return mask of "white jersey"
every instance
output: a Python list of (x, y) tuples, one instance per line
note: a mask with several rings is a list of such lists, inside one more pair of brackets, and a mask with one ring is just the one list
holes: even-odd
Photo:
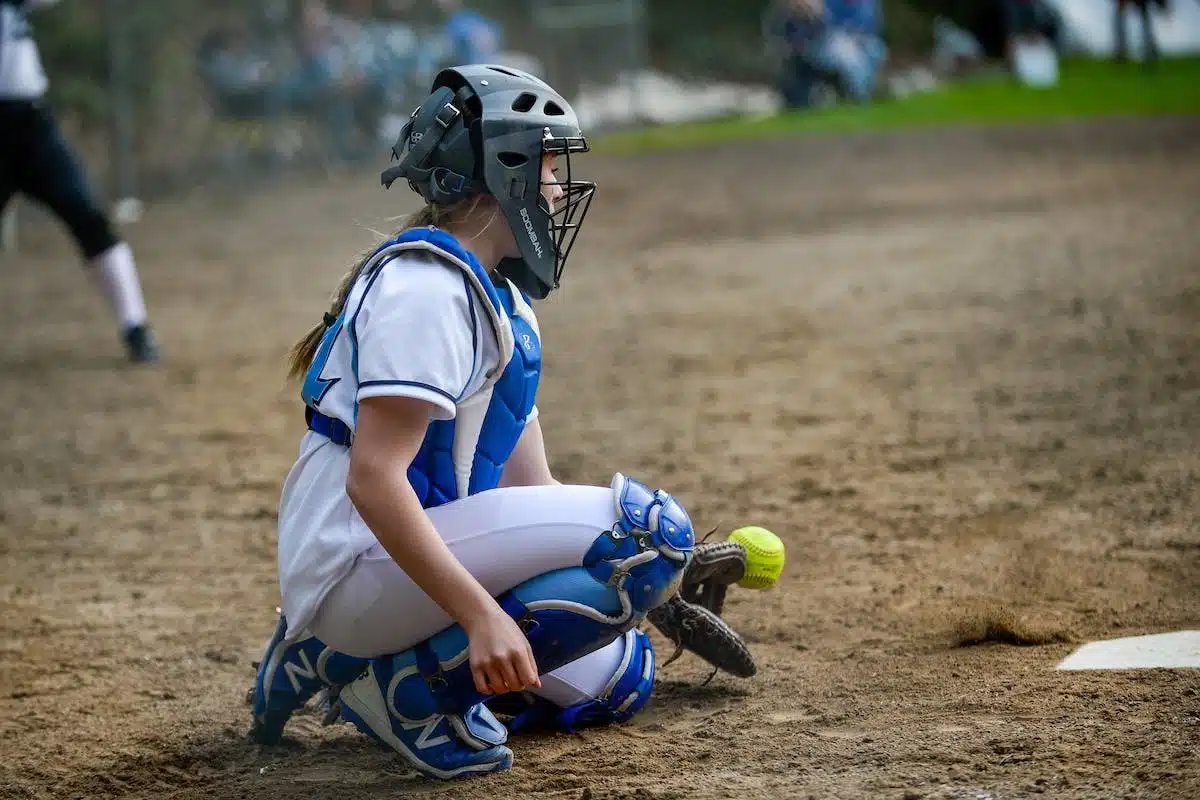
[[(319, 351), (303, 391), (323, 414), (355, 427), (359, 400), (377, 396), (406, 396), (430, 401), (437, 419), (452, 419), (475, 412), (481, 398), (485, 410), (491, 386), (507, 365), (513, 351), (512, 323), (492, 306), (469, 267), (455, 265), (419, 247), (380, 257), (382, 265), (364, 272), (352, 289), (332, 340)], [(349, 571), (358, 555), (378, 542), (354, 508), (345, 491), (351, 450), (310, 431), (301, 442), (299, 457), (284, 483), (279, 516), (279, 571), (284, 610), (289, 624), (289, 636), (304, 629), (330, 589)]]
[(44, 95), (48, 87), (48, 80), (26, 14), (28, 9), (55, 4), (55, 0), (0, 0), (0, 99), (37, 99)]
[(434, 404), (437, 419), (452, 419), (456, 414), (458, 401), (476, 392), (500, 364), (496, 327), (507, 323), (492, 311), (489, 303), (472, 285), (471, 276), (425, 249), (404, 251), (361, 277), (350, 291), (340, 323), (341, 329), (328, 351), (315, 386), (306, 380), (305, 392), (312, 395), (320, 412), (355, 427), (359, 400), (374, 396), (403, 395), (422, 399)]

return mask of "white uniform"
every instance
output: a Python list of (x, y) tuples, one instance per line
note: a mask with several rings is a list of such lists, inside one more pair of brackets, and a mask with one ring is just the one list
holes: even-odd
[(58, 0), (26, 0), (18, 5), (7, 2), (0, 3), (0, 99), (15, 99), (26, 100), (39, 98), (44, 95), (48, 87), (48, 79), (39, 55), (39, 51), (26, 16), (26, 10), (52, 5)]
[[(462, 418), (473, 411), (507, 361), (499, 356), (513, 347), (511, 328), (476, 287), (473, 274), (428, 253), (406, 251), (360, 278), (348, 296), (340, 331), (327, 353), (317, 386), (305, 385), (320, 395), (321, 412), (354, 427), (359, 399), (385, 395), (416, 397), (432, 403), (439, 419)], [(279, 515), (279, 575), (289, 640), (309, 631), (336, 650), (364, 658), (403, 651), (454, 623), (393, 561), (354, 508), (345, 491), (351, 450), (311, 431), (302, 440), (299, 457), (285, 481)], [(614, 523), (615, 502), (610, 487), (542, 486), (491, 490), (427, 510), (428, 516), (457, 559), (494, 595), (540, 574), (580, 563), (594, 540)], [(623, 645), (619, 640), (546, 680), (548, 698), (567, 706), (601, 690), (619, 665)]]
[[(342, 325), (321, 371), (320, 410), (354, 428), (359, 399), (388, 395), (414, 397), (433, 403), (436, 418), (449, 419), (457, 414), (458, 403), (477, 393), (500, 362), (500, 347), (489, 303), (477, 295), (463, 271), (428, 253), (407, 251), (359, 279), (347, 299)], [(290, 631), (307, 627), (327, 591), (348, 572), (355, 558), (378, 541), (351, 505), (345, 489), (350, 451), (311, 431), (302, 440), (299, 457), (285, 481), (279, 517), (279, 569), (284, 608)]]

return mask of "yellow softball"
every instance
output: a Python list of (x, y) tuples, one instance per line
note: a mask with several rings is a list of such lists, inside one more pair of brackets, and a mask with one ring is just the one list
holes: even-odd
[(728, 537), (729, 541), (738, 542), (745, 547), (747, 554), (747, 563), (745, 573), (737, 585), (750, 589), (765, 589), (775, 585), (779, 578), (785, 562), (785, 546), (776, 534), (764, 528), (756, 526), (746, 526), (733, 531)]

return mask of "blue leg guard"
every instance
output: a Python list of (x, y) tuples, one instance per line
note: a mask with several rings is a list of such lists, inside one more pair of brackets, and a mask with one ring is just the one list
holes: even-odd
[[(690, 519), (669, 494), (653, 491), (618, 474), (613, 485), (617, 500), (617, 520), (613, 528), (600, 536), (586, 554), (583, 566), (560, 569), (532, 578), (497, 598), (500, 606), (523, 628), (540, 671), (543, 675), (606, 645), (633, 630), (649, 612), (674, 594), (691, 557), (694, 540)], [(340, 691), (343, 718), (398, 753), (424, 774), (443, 779), (506, 769), (512, 764), (512, 752), (504, 745), (508, 733), (482, 701), (486, 698), (476, 690), (468, 658), (468, 639), (460, 625), (454, 625), (406, 652), (373, 660), (366, 673)]]
[(595, 698), (563, 708), (546, 699), (528, 692), (505, 694), (487, 702), (492, 711), (512, 717), (507, 729), (513, 733), (542, 729), (557, 729), (573, 732), (583, 728), (627, 721), (646, 705), (653, 690), (655, 675), (655, 653), (649, 636), (639, 630), (630, 630), (624, 635), (625, 643), (624, 657), (619, 667), (601, 693)]
[(612, 483), (616, 503), (617, 521), (611, 529), (597, 539), (584, 557), (583, 565), (596, 580), (618, 589), (634, 611), (642, 615), (656, 608), (677, 592), (693, 553), (694, 543), (693, 526), (686, 512), (672, 496), (660, 490), (652, 492), (645, 485), (616, 473)]
[(250, 736), (260, 744), (270, 745), (279, 744), (284, 727), (294, 712), (298, 710), (323, 687), (335, 687), (351, 682), (365, 670), (369, 661), (333, 651), (318, 639), (311, 636), (287, 645), (283, 642), (287, 627), (286, 619), (281, 615), (275, 632), (260, 663), (256, 677), (252, 700), (253, 716)]

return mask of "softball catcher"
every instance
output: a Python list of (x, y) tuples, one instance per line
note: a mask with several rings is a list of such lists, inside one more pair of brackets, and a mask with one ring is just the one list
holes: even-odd
[[(442, 779), (506, 769), (512, 762), (507, 729), (490, 706), (506, 712), (515, 728), (546, 718), (567, 727), (629, 718), (650, 698), (655, 674), (654, 650), (640, 624), (649, 619), (694, 652), (722, 655), (697, 618), (731, 635), (712, 611), (678, 596), (718, 576), (711, 546), (697, 550), (691, 518), (673, 496), (617, 472), (608, 486), (562, 486), (549, 469), (535, 399), (541, 375), (541, 336), (532, 305), (555, 290), (596, 186), (575, 176), (575, 158), (589, 149), (570, 104), (543, 80), (503, 66), (475, 65), (443, 70), (401, 133), (382, 183), (405, 182), (427, 202), (402, 230), (363, 258), (341, 283), (330, 311), (293, 349), (292, 374), (301, 378), (307, 430), (284, 485), (279, 514), (278, 565), (283, 612), (258, 668), (252, 694), (252, 737), (265, 744), (278, 741), (290, 716), (321, 691), (332, 694), (339, 717), (399, 754), (423, 774)], [(742, 675), (754, 670), (745, 653), (729, 661)]]

